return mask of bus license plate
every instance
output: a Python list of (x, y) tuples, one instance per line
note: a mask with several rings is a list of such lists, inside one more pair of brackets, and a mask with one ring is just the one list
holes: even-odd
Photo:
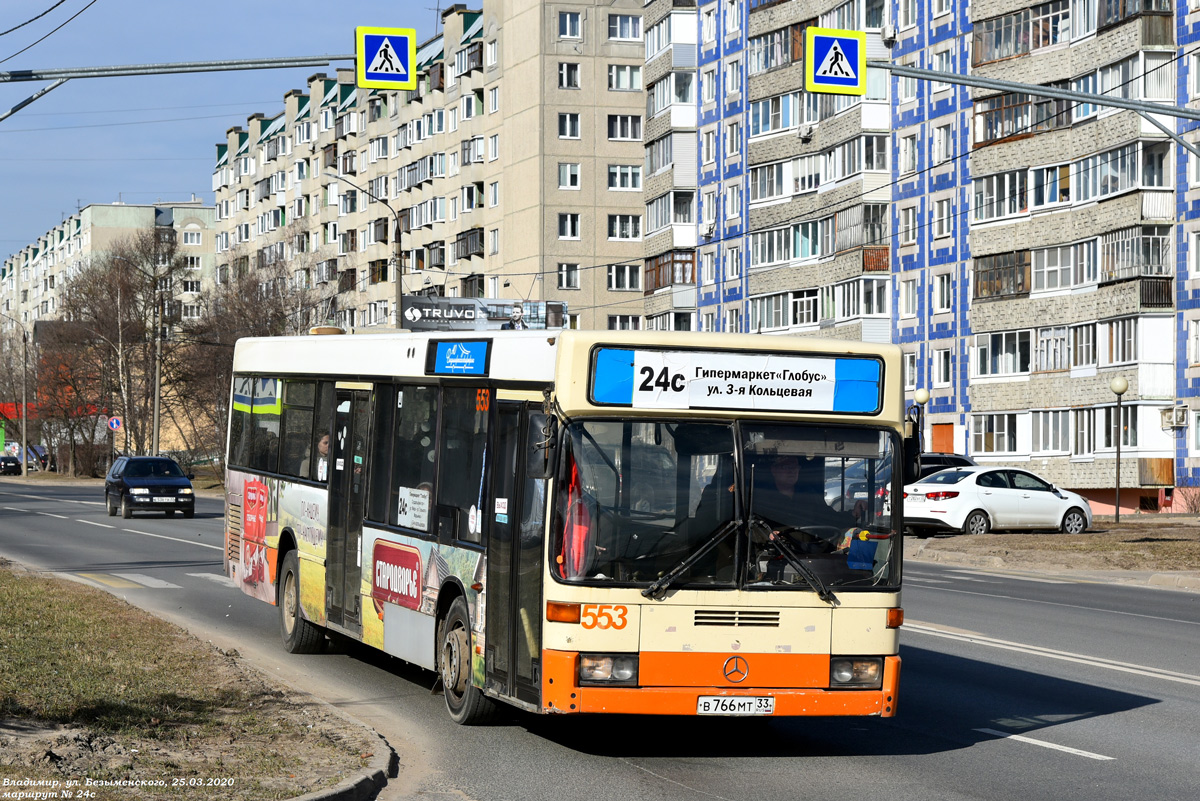
[(702, 696), (698, 698), (697, 714), (702, 715), (748, 716), (759, 715), (771, 715), (774, 711), (774, 697), (769, 696), (761, 697), (733, 696)]

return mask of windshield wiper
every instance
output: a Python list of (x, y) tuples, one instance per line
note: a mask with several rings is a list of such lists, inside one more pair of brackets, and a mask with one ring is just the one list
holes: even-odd
[(671, 583), (732, 533), (740, 527), (743, 521), (739, 520), (729, 520), (719, 528), (709, 539), (672, 569), (640, 593), (645, 597), (657, 600), (665, 593)]
[[(840, 602), (834, 593), (827, 588), (816, 574), (796, 553), (777, 532), (771, 529), (767, 538), (785, 559), (817, 594), (820, 599), (834, 606), (839, 606)], [(752, 523), (769, 528), (762, 518), (755, 515), (751, 517)]]

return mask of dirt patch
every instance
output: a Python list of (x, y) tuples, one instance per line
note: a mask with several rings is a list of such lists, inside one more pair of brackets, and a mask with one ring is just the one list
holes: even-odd
[[(68, 781), (80, 782), (74, 789), (94, 789), (97, 798), (144, 799), (231, 797), (242, 799), (280, 799), (334, 786), (360, 773), (385, 746), (377, 736), (300, 693), (285, 692), (243, 661), (236, 651), (223, 651), (106, 593), (71, 582), (51, 580), (0, 564), (0, 605), (6, 621), (0, 633), (0, 782), (44, 782), (40, 785), (15, 785), (21, 789), (66, 790)], [(88, 779), (110, 784), (87, 787)]]
[(1078, 535), (1055, 533), (991, 533), (983, 535), (945, 535), (925, 540), (906, 538), (906, 553), (915, 556), (918, 550), (927, 557), (938, 552), (966, 554), (978, 557), (995, 557), (1007, 565), (1061, 570), (1200, 571), (1200, 521), (1194, 518), (1157, 517), (1143, 516), (1119, 523), (1098, 521), (1091, 530)]

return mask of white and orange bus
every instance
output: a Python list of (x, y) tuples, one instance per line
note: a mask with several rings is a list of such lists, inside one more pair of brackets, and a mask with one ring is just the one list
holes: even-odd
[(242, 339), (236, 346), (227, 457), (226, 572), (244, 592), (279, 606), (284, 644), (290, 652), (313, 652), (332, 631), (438, 673), (450, 715), (461, 724), (485, 720), (500, 701), (536, 713), (628, 713), (690, 715), (894, 715), (900, 666), (901, 483), (914, 466), (915, 440), (907, 435), (897, 347), (804, 338), (660, 332), (516, 331)]

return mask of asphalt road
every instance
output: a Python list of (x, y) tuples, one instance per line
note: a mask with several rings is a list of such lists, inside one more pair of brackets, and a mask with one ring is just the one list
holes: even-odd
[(828, 799), (878, 795), (894, 799), (1028, 800), (1200, 799), (1200, 593), (1111, 585), (915, 562), (906, 565), (900, 715), (891, 719), (762, 719), (548, 718), (514, 714), (494, 727), (461, 728), (447, 718), (441, 697), (431, 694), (433, 676), (351, 643), (335, 643), (320, 656), (289, 656), (280, 647), (276, 609), (241, 596), (221, 575), (221, 522), (218, 502), (200, 498), (195, 519), (138, 517), (128, 521), (105, 516), (99, 486), (27, 484), (0, 479), (0, 556), (93, 583), (182, 625), (225, 648), (233, 647), (284, 683), (326, 699), (381, 732), (400, 754), (401, 772), (380, 798), (563, 799)]

